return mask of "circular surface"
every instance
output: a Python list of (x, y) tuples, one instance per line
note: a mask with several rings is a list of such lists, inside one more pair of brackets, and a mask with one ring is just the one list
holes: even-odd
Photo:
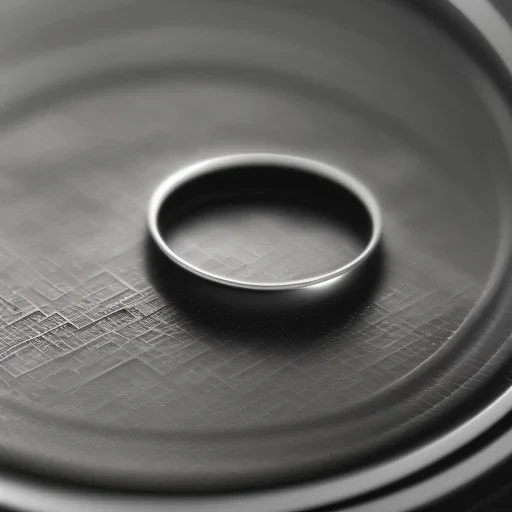
[[(366, 186), (348, 173), (324, 163), (297, 156), (270, 154), (240, 154), (214, 158), (194, 164), (172, 175), (155, 190), (148, 209), (148, 224), (150, 233), (159, 248), (170, 260), (186, 270), (211, 281), (233, 287), (261, 291), (291, 290), (326, 283), (355, 270), (368, 260), (377, 247), (382, 231), (382, 217), (377, 200)], [(360, 231), (359, 238), (367, 238), (361, 250), (346, 261), (340, 256), (347, 253), (346, 243), (340, 246), (339, 235), (332, 241), (332, 225), (347, 224), (353, 233)], [(191, 215), (183, 212), (191, 201), (195, 203), (195, 228), (187, 235), (182, 229)], [(182, 228), (176, 241), (176, 216), (181, 217)], [(331, 230), (318, 220), (330, 217)], [(319, 212), (311, 214), (311, 210), (316, 201)], [(309, 206), (309, 215), (304, 215), (305, 205)], [(206, 226), (200, 222), (200, 217), (206, 218)], [(199, 255), (200, 263), (193, 262)]]
[[(334, 268), (338, 265), (348, 263), (356, 257), (364, 247), (345, 219), (294, 201), (245, 198), (241, 200), (226, 202), (219, 200), (208, 204), (208, 208), (188, 211), (174, 222), (165, 237), (166, 242), (180, 257), (209, 272), (217, 272), (228, 278), (260, 279), (277, 284), (288, 279), (299, 279), (320, 273), (327, 268)], [(209, 248), (207, 252), (199, 248)]]
[[(357, 464), (350, 487), (338, 486), (338, 493), (356, 492), (384, 481), (377, 468), (368, 479), (367, 466), (375, 462), (398, 467), (388, 456), (408, 456), (393, 476), (410, 472), (419, 461), (433, 460), (449, 450), (452, 441), (412, 451), (466, 418), (453, 412), (459, 405), (468, 414), (492, 397), (488, 394), (473, 395), (508, 357), (505, 318), (491, 324), (484, 313), (497, 292), (508, 258), (509, 149), (503, 136), (510, 122), (503, 107), (490, 111), (490, 100), (500, 103), (492, 88), (458, 48), (416, 12), (399, 3), (364, 0), (259, 4), (249, 2), (175, 2), (97, 2), (57, 2), (61, 23), (48, 12), (13, 10), (31, 37), (20, 40), (3, 15), (0, 59), (7, 87), (0, 92), (1, 328), (2, 443), (5, 460), (25, 467), (104, 484), (199, 490), (276, 483), (344, 471)], [(338, 304), (317, 317), (247, 322), (238, 318), (182, 308), (169, 300), (149, 274), (144, 224), (146, 203), (152, 190), (169, 172), (211, 154), (236, 151), (301, 152), (351, 170), (380, 196), (386, 220), (386, 257), (378, 284), (367, 299), (348, 312)]]

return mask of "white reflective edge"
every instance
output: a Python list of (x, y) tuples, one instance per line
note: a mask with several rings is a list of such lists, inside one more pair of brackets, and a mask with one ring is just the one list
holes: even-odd
[[(68, 512), (72, 510), (80, 512), (212, 512), (287, 512), (305, 510), (330, 505), (391, 484), (443, 458), (482, 434), (512, 410), (512, 389), (509, 389), (479, 414), (452, 432), (423, 448), (396, 460), (374, 466), (362, 472), (355, 472), (342, 478), (331, 478), (308, 485), (224, 496), (182, 497), (159, 495), (154, 496), (95, 491), (91, 489), (71, 488), (40, 483), (6, 472), (0, 475), (0, 504), (19, 510), (34, 512)], [(347, 507), (339, 509), (351, 512), (403, 512), (426, 504), (467, 483), (509, 456), (512, 443), (512, 432), (508, 432), (479, 452), (439, 475), (373, 502)], [(507, 23), (488, 0), (443, 0), (446, 4), (458, 9), (463, 17), (489, 42), (512, 76), (512, 33)]]
[[(172, 174), (157, 187), (150, 200), (148, 211), (148, 228), (153, 239), (162, 252), (173, 262), (189, 272), (211, 281), (238, 288), (275, 291), (301, 288), (326, 282), (353, 271), (367, 260), (378, 245), (382, 232), (382, 214), (377, 200), (371, 191), (360, 181), (343, 170), (325, 163), (301, 156), (266, 153), (246, 153), (214, 157), (188, 166)], [(258, 283), (230, 278), (206, 271), (180, 257), (168, 246), (163, 237), (159, 225), (159, 219), (167, 201), (172, 201), (172, 195), (178, 188), (203, 176), (227, 169), (253, 165), (267, 165), (294, 169), (298, 172), (324, 177), (339, 187), (349, 191), (362, 203), (370, 217), (372, 226), (370, 236), (362, 252), (355, 258), (346, 264), (332, 271), (307, 278), (287, 281), (280, 283), (262, 282)]]

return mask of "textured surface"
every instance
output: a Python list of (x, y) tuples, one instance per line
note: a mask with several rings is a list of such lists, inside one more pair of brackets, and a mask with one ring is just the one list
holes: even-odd
[[(311, 457), (290, 444), (275, 450), (280, 440), (270, 440), (261, 460), (237, 468), (242, 477), (260, 464), (263, 470), (277, 466), (284, 472), (317, 457), (315, 463), (367, 453), (387, 435), (398, 439), (445, 404), (480, 368), (470, 361), (434, 389), (432, 374), (414, 388), (401, 388), (408, 401), (396, 412), (401, 399), (379, 393), (400, 383), (441, 348), (448, 352), (460, 326), (481, 298), (497, 253), (501, 221), (494, 172), (509, 166), (496, 130), (464, 71), (465, 59), (411, 12), (367, 0), (346, 3), (339, 13), (335, 2), (323, 2), (316, 21), (298, 15), (307, 5), (298, 1), (289, 16), (284, 10), (252, 16), (250, 2), (221, 4), (214, 17), (183, 7), (172, 15), (175, 24), (198, 15), (199, 25), (225, 26), (230, 15), (240, 17), (239, 31), (252, 24), (257, 27), (243, 34), (244, 52), (237, 51), (240, 40), (236, 32), (210, 33), (188, 25), (180, 28), (180, 47), (144, 38), (137, 43), (149, 53), (156, 48), (176, 49), (167, 61), (110, 74), (95, 73), (96, 60), (70, 57), (77, 69), (82, 65), (89, 80), (69, 78), (65, 67), (55, 69), (68, 77), (63, 85), (48, 56), (41, 73), (53, 88), (37, 94), (39, 82), (20, 79), (28, 91), (17, 89), (14, 78), (2, 93), (0, 109), (0, 382), (5, 402), (1, 432), (6, 446), (50, 453), (58, 460), (116, 470), (116, 464), (146, 475), (187, 471), (158, 447), (128, 450), (133, 441), (124, 429), (139, 428), (172, 434), (194, 429), (237, 433), (243, 428), (267, 436), (269, 426), (297, 426), (308, 419), (339, 428), (335, 454), (325, 446)], [(270, 323), (258, 318), (250, 322), (183, 309), (170, 301), (149, 278), (144, 220), (147, 200), (155, 185), (172, 170), (201, 157), (233, 150), (263, 149), (305, 153), (350, 169), (376, 190), (385, 212), (385, 264), (373, 296), (348, 318), (331, 311), (326, 316)], [(115, 32), (124, 24), (152, 26), (166, 9), (163, 2), (152, 2), (137, 19), (137, 3), (131, 3), (124, 20), (102, 15), (100, 24), (88, 23), (60, 43), (89, 30)], [(216, 452), (210, 443), (206, 454), (192, 442), (184, 448), (190, 468), (208, 470), (236, 455)], [(79, 417), (94, 425), (108, 425), (113, 435), (99, 442), (65, 421)], [(280, 21), (279, 15), (285, 18), (278, 39), (267, 38), (269, 20)], [(371, 405), (359, 413), (356, 429), (347, 412), (361, 403)], [(217, 61), (202, 62), (199, 56), (218, 45)], [(136, 67), (138, 54), (108, 53), (112, 63), (129, 55)], [(486, 348), (489, 359), (504, 340), (497, 339)], [(337, 29), (324, 21), (337, 12)], [(32, 44), (47, 36), (35, 31)], [(316, 230), (320, 246), (328, 239)], [(342, 28), (350, 17), (351, 32)], [(368, 19), (369, 8), (380, 15)]]
[[(166, 157), (174, 140), (184, 139), (191, 148), (205, 146), (205, 141), (193, 139), (193, 118), (188, 111), (192, 102), (205, 132), (206, 119), (239, 121), (249, 134), (258, 128), (276, 143), (270, 122), (257, 120), (258, 99), (274, 116), (286, 94), (227, 84), (194, 83), (176, 86), (167, 81), (162, 84), (88, 91), (87, 97), (54, 104), (5, 133), (2, 139), (4, 166), (3, 226), (2, 293), (3, 349), (0, 374), (8, 389), (43, 405), (143, 425), (199, 422), (209, 427), (279, 421), (283, 416), (297, 419), (366, 398), (416, 366), (442, 345), (475, 303), (492, 261), (495, 233), (484, 228), (485, 217), (475, 213), (471, 197), (462, 195), (448, 181), (425, 187), (431, 173), (437, 172), (439, 181), (448, 173), (425, 155), (380, 133), (365, 120), (359, 120), (361, 132), (351, 136), (366, 145), (364, 173), (377, 184), (386, 209), (388, 264), (378, 296), (349, 327), (344, 321), (316, 327), (318, 335), (295, 346), (296, 331), (259, 332), (257, 324), (251, 330), (254, 342), (235, 324), (229, 333), (201, 326), (202, 318), (188, 319), (171, 304), (167, 304), (148, 282), (143, 257), (145, 206), (153, 184), (168, 172)], [(314, 141), (306, 129), (310, 124), (333, 127), (318, 142), (336, 148), (341, 130), (353, 134), (355, 121), (306, 99), (281, 107), (280, 123), (294, 123), (284, 134), (283, 146), (305, 138), (311, 146)], [(395, 198), (403, 184), (389, 176), (410, 175), (405, 201), (423, 200), (411, 214)], [(475, 232), (483, 233), (486, 254), (471, 252)], [(212, 131), (211, 139), (231, 140), (242, 131)], [(143, 150), (145, 130), (153, 146)], [(430, 228), (427, 232), (419, 225), (423, 215)], [(436, 237), (436, 228), (447, 233), (446, 239)], [(492, 216), (493, 205), (488, 203), (485, 213)], [(443, 215), (433, 218), (432, 205)], [(347, 150), (355, 144), (345, 136)], [(11, 153), (15, 147), (23, 147), (23, 153)], [(390, 162), (392, 152), (402, 155)]]
[(235, 279), (263, 281), (278, 284), (288, 280), (307, 278), (334, 270), (349, 262), (363, 250), (364, 246), (353, 231), (346, 225), (351, 223), (341, 215), (327, 214), (320, 205), (308, 207), (298, 201), (277, 202), (237, 200), (233, 205), (233, 198), (228, 201), (222, 201), (187, 212), (178, 222), (174, 222), (166, 239), (173, 251), (180, 257), (204, 270)]

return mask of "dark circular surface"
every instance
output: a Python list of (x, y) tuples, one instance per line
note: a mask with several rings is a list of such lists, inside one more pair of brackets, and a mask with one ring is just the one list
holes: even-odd
[[(237, 2), (122, 2), (113, 1), (88, 3), (48, 1), (45, 7), (24, 1), (0, 18), (0, 30), (5, 24), (0, 60), (7, 87), (0, 92), (0, 297), (2, 416), (0, 431), (5, 461), (34, 470), (106, 485), (175, 490), (214, 490), (298, 481), (327, 473), (338, 475), (357, 465), (360, 473), (346, 477), (339, 493), (347, 495), (386, 480), (370, 463), (387, 464), (391, 454), (410, 461), (433, 460), (452, 442), (432, 441), (460, 424), (502, 389), (484, 387), (509, 356), (506, 338), (510, 328), (503, 296), (509, 253), (509, 148), (503, 134), (510, 121), (492, 87), (448, 37), (403, 3), (369, 1), (269, 3)], [(145, 246), (145, 204), (155, 185), (172, 169), (207, 155), (235, 151), (299, 151), (353, 170), (378, 193), (386, 219), (384, 264), (375, 290), (348, 315), (333, 306), (321, 316), (251, 321), (174, 304), (149, 275)], [(479, 429), (463, 426), (459, 443)], [(396, 475), (414, 468), (405, 461)]]

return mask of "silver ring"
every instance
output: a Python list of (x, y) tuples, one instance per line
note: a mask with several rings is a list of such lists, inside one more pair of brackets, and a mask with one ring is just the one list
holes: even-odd
[[(279, 154), (263, 153), (250, 153), (217, 157), (201, 161), (186, 167), (168, 177), (157, 187), (150, 200), (148, 218), (149, 232), (155, 243), (168, 259), (183, 269), (205, 280), (226, 286), (241, 289), (273, 292), (307, 288), (327, 283), (353, 272), (368, 260), (380, 242), (382, 231), (382, 214), (377, 200), (371, 191), (360, 181), (345, 171), (325, 163), (303, 157)], [(255, 166), (277, 166), (323, 178), (353, 195), (365, 209), (371, 224), (368, 240), (362, 251), (351, 261), (329, 272), (302, 279), (291, 280), (279, 283), (262, 282), (258, 283), (234, 279), (206, 271), (188, 262), (173, 251), (164, 240), (159, 221), (165, 205), (181, 187), (199, 178), (228, 169)]]

